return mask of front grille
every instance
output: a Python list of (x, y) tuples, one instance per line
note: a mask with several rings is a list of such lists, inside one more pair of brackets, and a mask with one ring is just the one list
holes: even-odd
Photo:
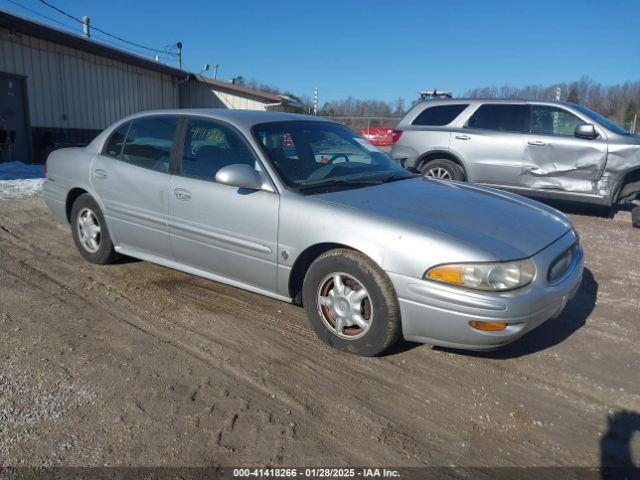
[(580, 253), (580, 247), (578, 242), (575, 242), (570, 248), (566, 250), (553, 261), (549, 269), (547, 278), (549, 283), (553, 284), (558, 282), (565, 276), (572, 265), (575, 259), (579, 257)]

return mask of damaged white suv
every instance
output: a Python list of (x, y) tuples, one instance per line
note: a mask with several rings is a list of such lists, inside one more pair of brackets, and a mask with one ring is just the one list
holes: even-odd
[(486, 184), (530, 196), (561, 199), (583, 202), (611, 207), (620, 203), (635, 203), (632, 213), (634, 227), (640, 227), (640, 137), (631, 134), (609, 119), (580, 105), (560, 102), (503, 100), (450, 99), (420, 102), (413, 107), (397, 125), (393, 138), (392, 157), (405, 168), (418, 171), (424, 175), (437, 178)]

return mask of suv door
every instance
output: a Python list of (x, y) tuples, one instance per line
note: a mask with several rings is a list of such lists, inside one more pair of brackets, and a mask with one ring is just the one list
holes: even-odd
[(485, 103), (478, 107), (463, 126), (452, 131), (450, 143), (450, 150), (462, 159), (466, 169), (468, 182), (472, 182), (501, 185), (517, 185), (520, 177), (525, 146), (525, 135), (529, 130), (529, 106), (525, 104)]
[(531, 133), (527, 137), (523, 165), (522, 186), (537, 189), (556, 189), (574, 192), (592, 193), (593, 189), (593, 182), (599, 179), (605, 166), (608, 149), (607, 139), (600, 136), (592, 140), (574, 137), (575, 126), (588, 122), (565, 109), (556, 106), (533, 104), (531, 108)]
[(256, 191), (220, 184), (215, 181), (216, 172), (225, 166), (235, 164), (249, 164), (254, 168), (261, 169), (259, 162), (252, 149), (239, 131), (224, 122), (193, 116), (185, 119), (184, 132), (176, 171), (170, 182), (170, 235), (174, 258), (184, 264), (244, 284), (271, 291), (276, 291), (278, 213), (279, 207), (279, 194), (267, 191)]
[(98, 195), (111, 234), (116, 245), (124, 248), (165, 258), (171, 258), (171, 253), (167, 220), (168, 212), (169, 167), (176, 136), (179, 117), (170, 115), (160, 115), (151, 117), (143, 117), (124, 124), (116, 130), (106, 142), (101, 153), (94, 158), (91, 168), (91, 181)]

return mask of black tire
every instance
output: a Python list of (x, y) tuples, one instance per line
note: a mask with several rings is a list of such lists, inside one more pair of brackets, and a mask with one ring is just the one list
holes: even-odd
[[(72, 234), (76, 247), (81, 255), (90, 262), (96, 264), (107, 264), (112, 263), (119, 259), (120, 255), (115, 250), (104, 217), (96, 201), (88, 194), (81, 194), (75, 201), (72, 206), (70, 219)], [(94, 252), (89, 248), (81, 237), (79, 225), (81, 212), (86, 215), (87, 211), (91, 212), (99, 228), (99, 233), (96, 238), (97, 248)]]
[[(463, 168), (453, 161), (446, 159), (436, 159), (423, 163), (418, 170), (425, 176), (437, 178), (444, 180), (448, 180), (465, 181), (465, 176)], [(447, 178), (444, 178), (436, 176), (435, 172), (446, 172)]]
[[(363, 356), (374, 356), (384, 351), (396, 342), (401, 335), (400, 308), (394, 288), (388, 276), (371, 260), (361, 253), (347, 249), (335, 249), (324, 253), (313, 262), (306, 274), (302, 290), (303, 304), (310, 323), (318, 337), (327, 344), (338, 349)], [(332, 318), (330, 312), (332, 307), (324, 307), (319, 304), (319, 296), (322, 288), (330, 279), (334, 273), (344, 274), (346, 286), (351, 281), (352, 292), (358, 291), (360, 287), (364, 287), (369, 295), (359, 304), (365, 317), (367, 308), (370, 320), (366, 330), (355, 326), (344, 328), (346, 336), (348, 332), (355, 332), (356, 338), (344, 338), (340, 336), (325, 323), (328, 317)], [(357, 330), (362, 332), (358, 338)]]
[(635, 228), (640, 228), (640, 206), (635, 206), (632, 210), (631, 214), (632, 218), (632, 226)]

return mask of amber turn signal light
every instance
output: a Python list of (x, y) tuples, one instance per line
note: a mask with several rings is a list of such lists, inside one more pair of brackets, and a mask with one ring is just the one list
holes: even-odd
[(469, 321), (470, 326), (476, 329), (484, 331), (501, 331), (507, 329), (508, 323), (495, 322)]

